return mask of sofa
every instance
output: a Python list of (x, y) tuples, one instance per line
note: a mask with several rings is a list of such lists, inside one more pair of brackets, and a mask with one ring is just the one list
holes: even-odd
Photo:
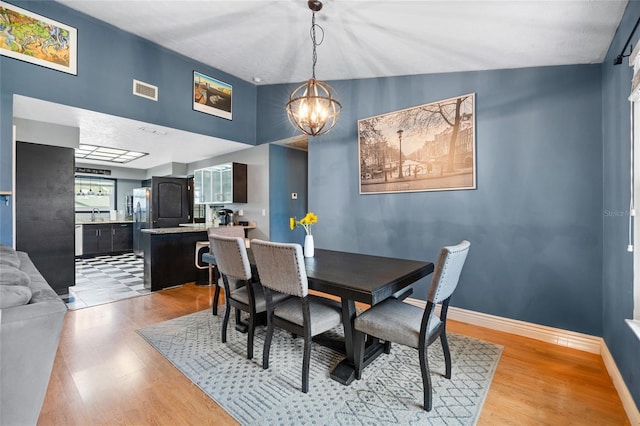
[(47, 389), (62, 330), (67, 307), (39, 272), (27, 254), (0, 244), (0, 425), (6, 426), (21, 425), (33, 425), (37, 423)]

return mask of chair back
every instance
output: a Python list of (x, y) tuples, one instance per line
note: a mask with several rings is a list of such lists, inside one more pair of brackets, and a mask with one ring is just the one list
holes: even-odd
[(470, 245), (469, 241), (464, 240), (457, 245), (451, 246), (446, 246), (441, 249), (432, 280), (427, 300), (435, 304), (439, 303), (449, 298), (457, 287), (460, 275), (468, 253)]
[(252, 276), (251, 267), (244, 242), (244, 238), (236, 237), (230, 237), (215, 235), (209, 235), (210, 247), (216, 260), (216, 264), (220, 272), (228, 277), (234, 278), (240, 280), (250, 280)]
[(277, 243), (254, 239), (250, 241), (255, 260), (262, 286), (279, 292), (299, 297), (305, 297), (308, 293), (308, 284), (302, 248), (299, 244), (291, 243)]

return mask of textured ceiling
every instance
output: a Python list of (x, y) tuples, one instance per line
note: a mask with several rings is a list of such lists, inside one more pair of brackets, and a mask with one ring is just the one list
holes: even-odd
[[(465, 1), (368, 1), (326, 0), (323, 9), (316, 14), (317, 23), (324, 29), (324, 41), (318, 48), (317, 78), (327, 80), (573, 64), (601, 63), (604, 58), (627, 4), (627, 0)], [(160, 1), (56, 0), (62, 4), (247, 81), (260, 77), (260, 85), (304, 81), (311, 77), (311, 13), (305, 0), (255, 1), (185, 0)], [(159, 127), (64, 106), (58, 106), (21, 96), (13, 112), (18, 117), (79, 127), (81, 143), (136, 149), (151, 154), (125, 166), (145, 169), (172, 162), (187, 163), (245, 148), (246, 145), (165, 128), (165, 135), (139, 131), (140, 127)], [(191, 149), (183, 149), (188, 139)]]
[[(318, 50), (317, 78), (327, 80), (556, 65), (602, 63), (628, 1), (521, 1), (369, 1), (325, 0), (323, 9), (316, 14), (317, 23), (324, 28), (325, 38)], [(263, 85), (304, 81), (310, 77), (312, 44), (309, 36), (311, 13), (305, 0), (257, 1), (189, 1), (185, 0), (151, 1), (58, 0), (58, 2), (216, 68), (248, 81), (260, 76)]]

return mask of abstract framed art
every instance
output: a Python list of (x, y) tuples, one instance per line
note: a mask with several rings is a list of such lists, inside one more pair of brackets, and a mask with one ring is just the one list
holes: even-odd
[(227, 119), (232, 120), (232, 85), (226, 83), (198, 72), (194, 70), (193, 75), (193, 109), (202, 112)]
[(475, 106), (475, 94), (468, 94), (363, 119), (358, 120), (359, 170), (360, 194), (476, 189)]
[(75, 28), (20, 8), (8, 3), (0, 1), (0, 54), (9, 57), (75, 75), (77, 75), (77, 32)]

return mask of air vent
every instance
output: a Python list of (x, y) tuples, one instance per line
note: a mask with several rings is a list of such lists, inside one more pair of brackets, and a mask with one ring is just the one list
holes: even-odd
[(139, 81), (134, 79), (133, 82), (133, 94), (139, 96), (156, 101), (158, 100), (158, 87), (150, 84)]

